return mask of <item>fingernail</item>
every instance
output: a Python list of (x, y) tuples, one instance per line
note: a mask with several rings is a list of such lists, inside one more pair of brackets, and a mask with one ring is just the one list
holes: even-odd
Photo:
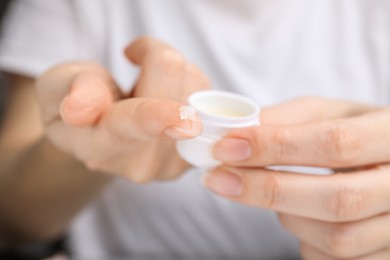
[(213, 148), (213, 151), (215, 159), (225, 162), (241, 162), (246, 160), (250, 158), (251, 153), (251, 149), (250, 144), (247, 140), (242, 139), (230, 138), (223, 138), (216, 143)]
[(199, 134), (198, 131), (195, 131), (191, 129), (186, 129), (174, 126), (175, 127), (170, 127), (164, 130), (163, 135), (171, 139), (175, 140), (179, 140), (192, 138), (198, 135)]
[(204, 174), (201, 178), (201, 182), (204, 186), (212, 191), (217, 194), (224, 196), (229, 196), (236, 197), (241, 195), (243, 188), (242, 182), (239, 176), (235, 174), (224, 171), (218, 171), (216, 172), (211, 172)]

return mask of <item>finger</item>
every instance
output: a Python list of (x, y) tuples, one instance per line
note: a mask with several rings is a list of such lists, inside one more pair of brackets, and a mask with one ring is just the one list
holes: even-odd
[(354, 116), (378, 109), (378, 108), (368, 104), (346, 100), (328, 99), (317, 97), (301, 97), (287, 102), (262, 109), (261, 118), (262, 125), (286, 125), (307, 123), (330, 119), (344, 118)]
[(76, 76), (70, 87), (69, 94), (63, 99), (60, 110), (60, 113), (64, 122), (70, 125), (79, 127), (91, 125), (95, 124), (100, 118), (110, 107), (114, 103), (114, 98), (111, 91), (112, 87), (106, 85), (108, 84), (98, 76), (90, 73), (84, 73)]
[(351, 118), (300, 125), (288, 126), (264, 126), (235, 130), (231, 132), (214, 145), (214, 154), (215, 158), (227, 164), (245, 166), (293, 165), (326, 167), (331, 168), (338, 168), (360, 166), (390, 161), (390, 135), (388, 131), (390, 127), (390, 108), (378, 111)]
[(131, 62), (137, 65), (142, 65), (148, 55), (151, 55), (152, 52), (159, 52), (162, 50), (168, 49), (172, 49), (173, 50), (169, 45), (162, 41), (157, 40), (153, 38), (146, 36), (141, 36), (133, 41), (125, 50), (125, 54)]
[(302, 241), (311, 246), (327, 254), (341, 258), (354, 258), (375, 253), (384, 249), (390, 245), (390, 214), (385, 214), (360, 221), (344, 223), (331, 223), (285, 214), (280, 214), (280, 220), (283, 226), (290, 232), (296, 236)]
[(141, 66), (141, 73), (137, 82), (133, 95), (137, 97), (151, 97), (162, 98), (166, 97), (181, 102), (187, 101), (182, 96), (181, 90), (184, 90), (184, 84), (187, 62), (182, 54), (163, 42), (147, 37), (140, 37), (133, 42), (125, 51), (126, 56), (134, 63)]
[(184, 106), (178, 103), (168, 100), (149, 99), (139, 98), (133, 98), (124, 100), (115, 104), (110, 112), (106, 117), (104, 122), (104, 126), (108, 127), (108, 132), (114, 136), (124, 141), (142, 140), (144, 141), (154, 139), (161, 136), (174, 140), (187, 139), (195, 137), (201, 133), (202, 127), (199, 117), (194, 108), (188, 106)]
[(389, 259), (390, 257), (390, 250), (388, 249), (383, 250), (379, 252), (377, 252), (373, 254), (360, 257), (352, 258), (339, 258), (326, 254), (307, 244), (303, 243), (301, 246), (301, 251), (302, 255), (305, 260), (342, 260), (340, 259), (347, 260), (382, 260)]
[(363, 219), (389, 211), (390, 192), (388, 188), (390, 181), (390, 170), (388, 166), (352, 173), (340, 173), (326, 176), (304, 175), (295, 173), (279, 172), (262, 169), (223, 167), (212, 170), (203, 177), (203, 182), (206, 187), (218, 194), (234, 201), (251, 206), (271, 209), (283, 213), (332, 222), (342, 222)]
[(193, 92), (208, 89), (210, 88), (210, 83), (207, 77), (197, 66), (186, 61), (183, 55), (165, 43), (148, 37), (141, 37), (134, 41), (125, 51), (127, 57), (134, 63), (142, 66), (142, 71), (134, 91), (134, 96), (141, 97), (152, 97), (159, 98), (168, 97), (179, 102), (186, 102), (186, 98)]
[[(38, 97), (41, 105), (41, 112), (43, 121), (47, 123), (60, 118), (60, 109), (61, 105), (66, 117), (72, 122), (74, 113), (67, 114), (68, 110), (71, 111), (78, 106), (82, 106), (82, 102), (88, 100), (89, 105), (97, 96), (99, 100), (106, 94), (111, 95), (102, 103), (107, 104), (107, 100), (115, 99), (120, 95), (117, 87), (113, 82), (108, 72), (98, 64), (85, 62), (75, 62), (58, 65), (49, 70), (39, 77), (36, 84)], [(96, 85), (98, 94), (83, 92), (82, 88), (85, 87), (92, 91), (92, 87), (91, 82)], [(103, 85), (110, 91), (105, 91)], [(85, 95), (85, 100), (81, 97)], [(85, 110), (87, 106), (83, 106)], [(94, 111), (97, 109), (92, 109), (90, 110)]]

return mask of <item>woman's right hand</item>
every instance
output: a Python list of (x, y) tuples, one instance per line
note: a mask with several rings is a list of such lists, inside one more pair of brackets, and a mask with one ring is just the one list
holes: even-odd
[(197, 114), (184, 118), (180, 114), (180, 110), (191, 93), (209, 88), (207, 77), (194, 65), (187, 62), (182, 55), (164, 43), (145, 36), (134, 41), (126, 50), (126, 55), (130, 61), (141, 67), (141, 72), (132, 93), (126, 96), (122, 94), (107, 70), (98, 64), (85, 62), (77, 62), (59, 65), (51, 69), (39, 78), (37, 82), (38, 95), (47, 136), (58, 147), (74, 156), (92, 170), (125, 177), (136, 183), (143, 183), (155, 180), (171, 179), (177, 177), (188, 166), (176, 153), (173, 140), (192, 138), (200, 134), (202, 126)]

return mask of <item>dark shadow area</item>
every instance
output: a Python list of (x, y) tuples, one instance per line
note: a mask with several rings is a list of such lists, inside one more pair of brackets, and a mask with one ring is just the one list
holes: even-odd
[(0, 1), (0, 19), (2, 19), (6, 10), (8, 6), (11, 1), (12, 0), (4, 0)]
[[(0, 77), (0, 128), (3, 120), (4, 111), (6, 102), (6, 87), (5, 83), (4, 78), (1, 74)], [(3, 28), (2, 27), (2, 23), (4, 15), (11, 1), (12, 0), (3, 0), (1, 1), (0, 2), (0, 28)], [(0, 38), (1, 36), (1, 29), (0, 30)]]

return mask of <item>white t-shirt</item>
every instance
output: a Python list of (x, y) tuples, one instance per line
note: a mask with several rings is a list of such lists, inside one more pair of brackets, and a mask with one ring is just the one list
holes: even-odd
[[(328, 97), (345, 98), (380, 104), (388, 104), (390, 99), (390, 1), (380, 0), (155, 0), (19, 0), (14, 3), (6, 20), (7, 24), (0, 45), (0, 67), (5, 70), (36, 76), (54, 64), (65, 60), (80, 59), (96, 60), (106, 65), (124, 90), (130, 90), (138, 71), (126, 61), (122, 53), (125, 46), (137, 36), (146, 34), (164, 40), (185, 54), (188, 59), (197, 64), (210, 76), (214, 88), (237, 92), (251, 97), (264, 106), (299, 96), (316, 95)], [(262, 259), (292, 259), (298, 256), (298, 243), (293, 237), (284, 232), (278, 223), (275, 214), (261, 209), (250, 208), (221, 199), (202, 188), (198, 181), (199, 173), (194, 170), (189, 172), (177, 181), (138, 186), (119, 178), (87, 209), (74, 222), (71, 234), (72, 251), (76, 256), (87, 259), (109, 259), (111, 255), (124, 256), (140, 254), (169, 254), (173, 255), (251, 257)]]

